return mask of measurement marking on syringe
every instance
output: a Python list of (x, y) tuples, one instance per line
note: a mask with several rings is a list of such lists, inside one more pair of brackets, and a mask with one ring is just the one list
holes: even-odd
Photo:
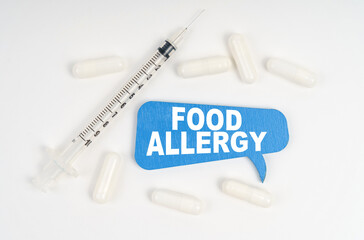
[(116, 96), (117, 97), (121, 98), (123, 94), (121, 93), (123, 92), (118, 92)]
[(145, 72), (149, 69), (144, 65), (141, 70), (143, 70)]
[(106, 107), (110, 113), (113, 113), (109, 107)]
[(134, 79), (134, 78), (130, 81), (132, 81), (136, 84), (139, 85)]
[(147, 62), (147, 64), (146, 64), (148, 68), (152, 67), (152, 64), (149, 62), (151, 61)]
[[(89, 146), (92, 143), (91, 138), (99, 135), (101, 131), (100, 127), (104, 128), (109, 125), (110, 122), (107, 120), (109, 117), (114, 118), (119, 112), (115, 111), (116, 107), (124, 108), (128, 100), (133, 98), (137, 94), (135, 93), (145, 85), (143, 83), (145, 79), (148, 80), (153, 76), (153, 72), (158, 70), (162, 65), (155, 63), (158, 59), (165, 63), (165, 59), (160, 59), (160, 57), (165, 57), (157, 51), (149, 61), (140, 68), (137, 72), (124, 86), (101, 111), (93, 121), (84, 129), (79, 136), (86, 142), (85, 146)], [(89, 136), (90, 132), (94, 132), (90, 139), (86, 140), (86, 136)], [(137, 85), (137, 90), (131, 90), (136, 87)], [(149, 75), (148, 72), (152, 72)], [(126, 96), (129, 99), (125, 99)], [(101, 125), (98, 124), (101, 123)]]
[(97, 117), (101, 122), (105, 122), (98, 116)]
[(81, 135), (79, 135), (82, 140), (86, 142), (86, 141), (82, 136), (81, 134), (83, 133), (79, 134)]
[(148, 78), (149, 75), (142, 69), (141, 70)]
[[(158, 51), (147, 63), (143, 65), (141, 69), (133, 76), (107, 105), (101, 111), (93, 121), (81, 132), (80, 136), (86, 143), (87, 147), (92, 141), (88, 140), (88, 141), (85, 140), (85, 136), (88, 136), (89, 132), (93, 132), (94, 137), (98, 136), (101, 130), (97, 130), (98, 122), (102, 122), (101, 126), (105, 128), (110, 122), (102, 119), (108, 119), (108, 112), (110, 112), (113, 119), (118, 113), (117, 111), (111, 110), (115, 108), (118, 104), (120, 108), (124, 108), (126, 104), (126, 100), (121, 100), (124, 99), (126, 94), (129, 94), (128, 98), (131, 99), (136, 95), (136, 91), (130, 91), (134, 86), (138, 86), (138, 90), (142, 88), (145, 85), (141, 83), (142, 79), (145, 75), (147, 80), (148, 80), (154, 75), (146, 73), (152, 69), (156, 72), (160, 67), (162, 65), (156, 64), (156, 61), (161, 55)], [(140, 81), (140, 83), (137, 82)]]
[(129, 81), (126, 85), (129, 87), (127, 88), (131, 88), (133, 86)]

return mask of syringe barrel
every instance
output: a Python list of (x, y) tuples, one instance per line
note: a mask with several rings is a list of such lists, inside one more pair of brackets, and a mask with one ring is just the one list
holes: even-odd
[(162, 46), (161, 50), (158, 49), (153, 55), (123, 87), (113, 98), (72, 142), (65, 150), (60, 153), (54, 153), (49, 156), (50, 160), (44, 167), (39, 175), (33, 179), (33, 182), (36, 186), (45, 191), (52, 185), (58, 177), (64, 173), (75, 176), (77, 176), (77, 172), (73, 167), (74, 161), (78, 158), (79, 154), (91, 144), (109, 124), (135, 95), (153, 76), (156, 73), (169, 57), (169, 55), (175, 51), (175, 49), (171, 44), (166, 41)]
[[(166, 40), (161, 46), (143, 66), (139, 70), (122, 88), (91, 122), (83, 130), (64, 151), (59, 154), (55, 153), (51, 154), (49, 162), (44, 167), (42, 171), (33, 181), (34, 184), (43, 190), (47, 190), (55, 181), (58, 177), (64, 173), (75, 176), (77, 176), (77, 172), (73, 167), (73, 162), (78, 158), (79, 154), (91, 144), (110, 123), (134, 96), (154, 75), (176, 50), (176, 47), (173, 41)], [(176, 39), (181, 39), (181, 35), (180, 33)]]

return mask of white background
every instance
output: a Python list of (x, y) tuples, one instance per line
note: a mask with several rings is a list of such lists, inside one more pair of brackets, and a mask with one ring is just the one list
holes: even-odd
[[(0, 5), (0, 95), (1, 115), (0, 186), (0, 239), (258, 239), (364, 239), (364, 162), (363, 133), (364, 69), (363, 65), (364, 45), (364, 1), (307, 1), (170, 1), (131, 1), (113, 0), (91, 1), (31, 1), (1, 0)], [(282, 152), (265, 155), (268, 168), (266, 182), (262, 184), (252, 163), (246, 158), (236, 159), (151, 171), (142, 170), (133, 159), (137, 110), (145, 102), (152, 100), (279, 109), (287, 116), (291, 142)], [(81, 175), (77, 178), (64, 177), (50, 193), (41, 193), (30, 182), (46, 161), (45, 148), (50, 147), (60, 149), (70, 142), (88, 122), (167, 37), (188, 22), (201, 7), (206, 9), (177, 53), (158, 75), (134, 100), (98, 140), (76, 163)], [(179, 62), (196, 58), (228, 54), (227, 39), (234, 32), (245, 34), (249, 41), (260, 75), (260, 80), (251, 85), (241, 83), (236, 72), (184, 80), (176, 75), (175, 68)], [(101, 161), (109, 150), (125, 155), (125, 168), (116, 194), (111, 202), (101, 205), (92, 201), (91, 193)], [(194, 195), (206, 201), (206, 210), (199, 216), (192, 216), (153, 205), (147, 195), (155, 187), (171, 189)], [(72, 64), (80, 60), (117, 54), (128, 60), (129, 67), (122, 73), (91, 79), (75, 79), (70, 72)], [(320, 79), (316, 87), (309, 90), (267, 73), (263, 64), (267, 57), (277, 57), (297, 63), (319, 74)], [(233, 178), (270, 191), (275, 197), (272, 207), (266, 210), (222, 194), (218, 185), (223, 178)]]

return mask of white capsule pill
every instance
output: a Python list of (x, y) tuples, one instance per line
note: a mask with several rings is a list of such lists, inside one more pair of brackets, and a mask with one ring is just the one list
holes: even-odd
[(256, 205), (263, 207), (267, 207), (271, 206), (272, 198), (271, 194), (263, 190), (255, 188), (239, 182), (232, 180), (224, 180), (222, 184), (222, 191), (227, 194), (234, 197), (244, 200)]
[(154, 203), (173, 209), (183, 212), (196, 215), (200, 214), (202, 210), (203, 205), (202, 201), (195, 197), (181, 193), (168, 190), (156, 189), (152, 192), (151, 197), (151, 199)]
[(235, 34), (231, 35), (228, 41), (228, 45), (238, 70), (239, 75), (241, 79), (242, 80), (248, 83), (252, 83), (257, 80), (258, 77), (256, 65), (255, 65), (253, 60), (246, 40), (244, 36), (240, 34)]
[(115, 153), (109, 153), (105, 158), (102, 167), (101, 167), (93, 193), (93, 200), (99, 203), (103, 203), (107, 202), (111, 198), (116, 186), (119, 175), (123, 162), (119, 155)]
[(122, 71), (125, 67), (125, 61), (121, 58), (117, 56), (109, 56), (111, 57), (106, 57), (94, 59), (85, 60), (77, 63), (73, 66), (73, 70), (72, 71), (74, 76), (78, 78), (86, 78), (98, 76), (113, 73)]
[(272, 73), (276, 74), (286, 79), (306, 87), (313, 87), (315, 84), (317, 80), (317, 76), (313, 73), (303, 68), (296, 65), (279, 59), (271, 58), (267, 60), (266, 66), (267, 70)]
[(232, 60), (228, 57), (222, 57), (216, 56), (218, 57), (212, 57), (193, 60), (182, 63), (177, 67), (177, 74), (182, 77), (187, 78), (200, 76), (216, 74), (224, 72), (229, 71), (232, 65)]

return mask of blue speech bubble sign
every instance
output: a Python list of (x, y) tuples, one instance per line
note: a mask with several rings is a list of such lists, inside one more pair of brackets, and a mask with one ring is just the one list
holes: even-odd
[(193, 104), (150, 101), (143, 104), (138, 111), (138, 116), (135, 153), (135, 159), (139, 166), (148, 170), (165, 168), (234, 158), (243, 157), (249, 157), (258, 171), (261, 181), (264, 181), (266, 174), (266, 165), (263, 154), (272, 153), (280, 151), (288, 144), (289, 137), (286, 117), (280, 111), (273, 109), (264, 109), (226, 106)]

